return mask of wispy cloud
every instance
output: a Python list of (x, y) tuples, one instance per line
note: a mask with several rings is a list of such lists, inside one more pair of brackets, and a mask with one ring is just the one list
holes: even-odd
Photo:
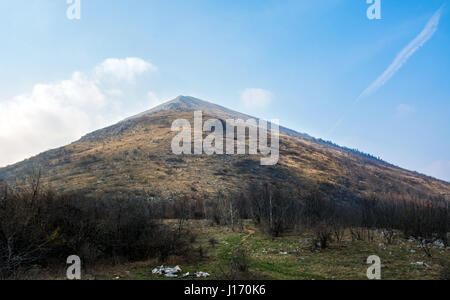
[[(9, 99), (0, 99), (0, 152), (0, 167), (13, 163), (40, 152), (72, 142), (88, 132), (108, 125), (136, 112), (124, 93), (116, 87), (130, 85), (138, 75), (156, 69), (150, 63), (138, 58), (128, 59), (109, 58), (90, 71), (86, 72), (76, 72), (68, 79), (55, 82), (35, 85), (30, 92), (21, 94)], [(104, 82), (103, 79), (112, 77), (115, 81), (111, 83)], [(155, 101), (154, 96), (149, 95), (150, 100)], [(144, 109), (149, 109), (146, 104)]]
[(153, 108), (159, 105), (164, 103), (164, 100), (157, 96), (154, 92), (150, 91), (147, 95), (148, 100), (148, 104), (146, 108), (145, 109)]
[(406, 117), (411, 115), (415, 113), (416, 109), (414, 105), (406, 104), (399, 104), (397, 107), (396, 112), (397, 116), (402, 117)]
[[(371, 95), (383, 86), (404, 66), (408, 59), (430, 40), (437, 31), (444, 5), (438, 10), (434, 14), (429, 20), (424, 28), (419, 35), (406, 46), (396, 57), (389, 67), (367, 88), (359, 95), (350, 109), (361, 100)], [(329, 132), (328, 135), (334, 132), (345, 119), (345, 113), (335, 124)]]
[(442, 6), (431, 18), (428, 22), (425, 27), (420, 34), (403, 49), (397, 56), (390, 66), (386, 69), (384, 73), (380, 76), (359, 96), (357, 101), (372, 94), (384, 85), (395, 75), (414, 53), (418, 51), (426, 42), (430, 40), (437, 30), (443, 8)]
[(108, 77), (113, 78), (119, 80), (125, 80), (129, 82), (133, 82), (137, 76), (149, 71), (153, 72), (157, 71), (157, 67), (150, 63), (140, 58), (126, 58), (124, 59), (112, 58), (107, 59), (95, 68), (95, 75), (100, 79), (104, 79)]
[(435, 161), (425, 168), (424, 173), (439, 179), (444, 180), (448, 182), (450, 182), (450, 161), (445, 161), (440, 160), (442, 161)]
[(262, 89), (256, 88), (249, 88), (244, 90), (241, 94), (241, 100), (246, 108), (259, 109), (263, 109), (268, 107), (272, 101), (273, 97), (273, 93), (270, 91)]

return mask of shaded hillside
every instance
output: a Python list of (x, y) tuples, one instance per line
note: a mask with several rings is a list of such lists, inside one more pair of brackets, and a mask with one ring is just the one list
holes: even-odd
[(425, 198), (450, 194), (450, 184), (387, 164), (375, 159), (315, 140), (308, 136), (281, 127), (280, 146), (280, 160), (277, 166), (260, 166), (260, 157), (244, 155), (186, 155), (178, 156), (171, 153), (171, 142), (176, 133), (171, 131), (172, 121), (176, 119), (188, 119), (193, 124), (193, 110), (200, 110), (204, 111), (204, 119), (250, 118), (248, 116), (191, 97), (179, 97), (173, 101), (104, 129), (98, 130), (67, 146), (46, 152), (27, 160), (0, 170), (0, 179), (13, 181), (17, 178), (22, 178), (37, 169), (41, 169), (44, 181), (60, 191), (83, 191), (90, 194), (117, 193), (131, 194), (168, 199), (184, 194), (190, 194), (196, 197), (216, 197), (219, 192), (228, 191), (238, 192), (253, 182), (268, 181), (275, 182), (285, 189), (320, 190), (335, 200), (348, 201), (378, 195), (399, 199), (410, 197)]

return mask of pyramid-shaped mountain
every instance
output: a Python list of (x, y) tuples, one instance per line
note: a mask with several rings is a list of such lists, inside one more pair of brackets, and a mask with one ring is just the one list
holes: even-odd
[(57, 190), (67, 192), (81, 192), (91, 195), (134, 195), (140, 197), (156, 197), (167, 199), (184, 195), (213, 198), (231, 192), (241, 193), (256, 183), (269, 182), (277, 184), (286, 191), (318, 191), (331, 198), (340, 201), (351, 201), (357, 199), (367, 199), (375, 195), (384, 195), (393, 199), (442, 197), (450, 194), (450, 184), (442, 181), (399, 168), (370, 156), (315, 139), (306, 134), (302, 134), (280, 126), (280, 158), (278, 164), (273, 166), (261, 166), (259, 156), (243, 155), (176, 155), (172, 153), (171, 144), (173, 137), (178, 133), (171, 131), (172, 122), (177, 119), (187, 119), (193, 124), (193, 111), (202, 111), (205, 119), (247, 119), (251, 117), (205, 101), (189, 97), (181, 96), (171, 101), (111, 126), (94, 132), (69, 145), (43, 153), (17, 164), (0, 169), (0, 180), (16, 181), (40, 169), (44, 181)]

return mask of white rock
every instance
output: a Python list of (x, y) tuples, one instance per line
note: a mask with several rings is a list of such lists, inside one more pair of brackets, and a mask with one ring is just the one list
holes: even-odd
[(445, 248), (445, 243), (444, 245), (443, 241), (439, 240), (436, 240), (434, 243), (434, 245), (440, 248)]
[(423, 266), (427, 268), (431, 268), (431, 266), (424, 262), (418, 262), (414, 263), (410, 263), (413, 265)]
[(205, 278), (210, 277), (210, 274), (205, 272), (199, 271), (201, 272), (198, 272), (195, 274), (197, 278)]

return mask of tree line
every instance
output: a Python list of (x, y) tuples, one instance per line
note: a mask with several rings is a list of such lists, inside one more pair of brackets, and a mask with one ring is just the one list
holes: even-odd
[[(400, 233), (407, 237), (413, 237), (426, 243), (438, 239), (447, 245), (450, 225), (449, 201), (439, 198), (417, 198), (406, 196), (402, 199), (394, 199), (387, 195), (374, 195), (367, 199), (356, 199), (352, 201), (338, 201), (319, 191), (287, 190), (271, 183), (255, 183), (236, 193), (219, 192), (215, 195), (184, 195), (171, 199), (158, 200), (154, 197), (133, 196), (125, 197), (108, 196), (92, 199), (79, 194), (59, 194), (43, 186), (38, 175), (29, 180), (27, 185), (11, 186), (4, 182), (0, 186), (0, 278), (15, 277), (35, 265), (48, 266), (63, 261), (70, 255), (79, 255), (86, 266), (92, 265), (98, 261), (134, 261), (156, 258), (164, 261), (172, 255), (189, 257), (193, 252), (194, 234), (188, 230), (186, 224), (189, 219), (208, 219), (212, 225), (225, 225), (234, 230), (243, 230), (245, 220), (250, 220), (267, 234), (275, 237), (307, 230), (315, 233), (314, 247), (326, 248), (332, 240), (341, 241), (345, 232), (350, 232), (353, 240), (370, 240), (374, 238), (374, 230), (381, 230), (385, 239), (389, 242)], [(176, 223), (166, 223), (163, 219), (177, 219)]]

